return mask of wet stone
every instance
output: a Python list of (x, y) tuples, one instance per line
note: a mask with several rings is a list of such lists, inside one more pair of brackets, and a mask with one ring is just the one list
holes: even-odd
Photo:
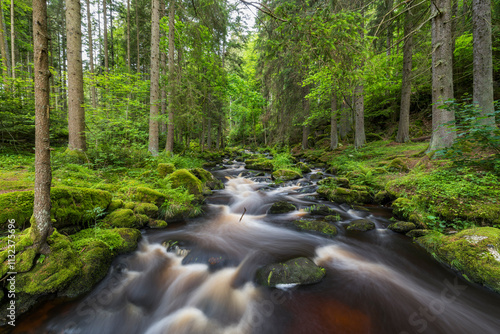
[(269, 213), (272, 214), (279, 214), (291, 212), (296, 210), (296, 206), (288, 202), (284, 201), (278, 201), (273, 204), (269, 210)]
[(313, 261), (307, 258), (300, 257), (282, 263), (270, 264), (258, 269), (256, 275), (256, 282), (260, 285), (270, 287), (275, 287), (279, 284), (300, 284), (298, 285), (314, 284), (320, 282), (325, 275), (325, 269), (317, 266)]
[(372, 222), (366, 219), (359, 219), (351, 222), (347, 228), (347, 230), (352, 231), (362, 231), (362, 232), (371, 230), (375, 229), (375, 224)]

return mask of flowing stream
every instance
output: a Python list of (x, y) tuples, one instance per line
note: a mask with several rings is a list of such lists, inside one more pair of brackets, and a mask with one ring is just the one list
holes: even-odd
[[(50, 304), (25, 317), (14, 333), (78, 333), (85, 334), (138, 333), (142, 334), (223, 333), (239, 334), (316, 333), (399, 333), (453, 333), (496, 334), (500, 332), (500, 296), (465, 280), (440, 264), (408, 238), (388, 230), (390, 211), (378, 208), (366, 211), (319, 200), (314, 195), (315, 183), (313, 173), (302, 179), (276, 186), (272, 184), (268, 175), (256, 177), (257, 173), (246, 170), (242, 164), (235, 163), (213, 173), (225, 182), (225, 189), (216, 192), (208, 198), (204, 216), (164, 230), (147, 230), (136, 252), (116, 259), (106, 278), (85, 298), (70, 303)], [(288, 260), (300, 256), (308, 257), (327, 270), (325, 278), (319, 284), (274, 288), (259, 287), (254, 282), (255, 271), (262, 265)], [(341, 220), (335, 223), (340, 233), (334, 239), (295, 229), (290, 222), (300, 218), (316, 218), (303, 209), (322, 203), (336, 211)], [(375, 222), (377, 229), (366, 232), (348, 232), (344, 227), (349, 221), (365, 217)], [(300, 210), (285, 214), (266, 214), (271, 205), (280, 199), (294, 203)]]

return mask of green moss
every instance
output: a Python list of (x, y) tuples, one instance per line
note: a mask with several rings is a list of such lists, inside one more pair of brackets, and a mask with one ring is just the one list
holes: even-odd
[(70, 239), (54, 231), (47, 241), (50, 247), (51, 253), (42, 260), (44, 261), (38, 261), (32, 270), (26, 273), (21, 273), (16, 276), (16, 292), (21, 292), (33, 295), (52, 293), (68, 285), (73, 278), (81, 273), (82, 264), (77, 253), (72, 249)]
[(137, 187), (135, 190), (133, 196), (132, 194), (132, 199), (139, 202), (149, 203), (153, 203), (157, 205), (159, 207), (162, 205), (165, 200), (165, 195), (153, 189), (145, 187)]
[(350, 223), (349, 224), (347, 228), (348, 231), (362, 231), (362, 232), (375, 229), (375, 224), (372, 222), (366, 219), (357, 219), (359, 220), (355, 220)]
[(158, 165), (158, 172), (161, 177), (164, 177), (169, 174), (174, 172), (175, 171), (175, 167), (174, 164), (170, 163), (161, 163), (159, 164)]
[(410, 215), (414, 210), (415, 205), (412, 202), (412, 201), (407, 198), (400, 197), (395, 200), (392, 204), (393, 210), (393, 214), (397, 217), (403, 219), (408, 219)]
[[(52, 205), (51, 214), (51, 218), (55, 219), (54, 227), (59, 228), (70, 225), (82, 225), (95, 219), (88, 214), (96, 208), (106, 209), (111, 202), (112, 195), (106, 191), (92, 189), (71, 187), (55, 187), (51, 189), (51, 199)], [(32, 190), (26, 192), (13, 192), (4, 194), (0, 194), (0, 207), (4, 208), (0, 216), (0, 224), (4, 230), (8, 219), (15, 219), (18, 227), (27, 227), (33, 211), (34, 194)]]
[(116, 200), (112, 200), (107, 210), (108, 212), (112, 212), (118, 209), (123, 207), (124, 205), (124, 204), (123, 200), (119, 199), (114, 199)]
[(188, 170), (195, 176), (202, 182), (203, 186), (205, 186), (212, 190), (220, 189), (224, 189), (224, 186), (222, 182), (216, 178), (209, 172), (205, 170), (202, 168), (193, 168)]
[(294, 222), (294, 225), (300, 229), (309, 231), (318, 232), (326, 236), (332, 237), (338, 234), (337, 228), (333, 225), (332, 225), (327, 222), (319, 221), (299, 220)]
[(387, 165), (387, 169), (391, 171), (396, 171), (407, 172), (409, 169), (406, 161), (400, 158), (395, 158)]
[(73, 150), (68, 148), (64, 151), (63, 156), (65, 162), (69, 163), (82, 164), (88, 162), (88, 159), (85, 153), (80, 150)]
[(302, 284), (300, 285), (319, 283), (325, 275), (325, 270), (322, 268), (315, 265), (313, 261), (303, 257), (292, 259), (283, 263), (270, 264), (258, 269), (256, 273), (256, 282), (261, 285), (266, 286), (273, 287), (279, 284)]
[(388, 229), (398, 233), (402, 233), (405, 234), (410, 231), (416, 229), (416, 225), (414, 223), (408, 222), (404, 222), (398, 221), (388, 226)]
[(129, 209), (119, 209), (114, 211), (106, 217), (104, 221), (111, 226), (116, 227), (120, 227), (133, 228), (138, 227), (137, 217), (135, 216), (133, 211)]
[(360, 204), (368, 204), (373, 201), (369, 192), (360, 190), (341, 188), (340, 187), (332, 189), (325, 186), (321, 186), (323, 187), (318, 188), (317, 192), (324, 197), (330, 201), (337, 203)]
[(151, 228), (164, 228), (168, 226), (167, 222), (166, 222), (163, 220), (150, 220), (148, 226)]
[(302, 173), (310, 173), (311, 171), (310, 167), (306, 164), (302, 162), (298, 162), (295, 166), (296, 168), (300, 169)]
[(75, 297), (88, 292), (100, 281), (104, 278), (107, 273), (113, 257), (113, 253), (105, 242), (95, 239), (85, 239), (84, 242), (80, 242), (76, 248), (76, 252), (79, 254), (79, 258), (82, 263), (82, 267), (80, 272), (72, 281), (68, 288), (67, 288), (59, 295), (71, 297)]
[(127, 209), (134, 210), (137, 204), (138, 204), (140, 203), (132, 202), (125, 202), (123, 206), (124, 209)]
[(287, 181), (301, 178), (302, 176), (301, 174), (295, 171), (287, 169), (281, 169), (272, 173), (272, 176), (275, 180), (280, 181)]
[(157, 206), (151, 203), (139, 203), (134, 207), (134, 212), (137, 214), (146, 215), (147, 217), (156, 218), (158, 215), (158, 210), (159, 210)]
[(136, 249), (138, 241), (141, 235), (140, 231), (136, 229), (130, 228), (99, 229), (92, 229), (83, 230), (71, 236), (73, 243), (73, 248), (78, 251), (84, 248), (90, 240), (99, 240), (105, 243), (107, 246), (113, 253), (115, 255), (131, 251)]
[(187, 189), (190, 194), (197, 196), (201, 196), (203, 191), (202, 186), (202, 182), (195, 176), (186, 169), (180, 169), (169, 175), (166, 179), (166, 181), (171, 183), (172, 188), (178, 188), (183, 187)]
[(466, 277), (475, 282), (489, 287), (500, 293), (500, 257), (498, 253), (500, 250), (500, 229), (488, 227), (463, 230), (455, 235), (447, 236), (437, 233), (433, 233), (419, 238), (418, 242), (430, 252), (435, 254), (438, 259), (464, 274)]
[(136, 214), (136, 228), (143, 228), (150, 220), (150, 219), (147, 215), (141, 214)]
[(269, 210), (269, 213), (272, 214), (278, 214), (287, 213), (296, 210), (296, 206), (286, 201), (280, 201), (273, 203), (273, 204)]
[(245, 160), (245, 164), (247, 169), (253, 169), (257, 170), (272, 171), (273, 169), (273, 165), (271, 161), (267, 159), (263, 158), (259, 158), (261, 159), (247, 159)]

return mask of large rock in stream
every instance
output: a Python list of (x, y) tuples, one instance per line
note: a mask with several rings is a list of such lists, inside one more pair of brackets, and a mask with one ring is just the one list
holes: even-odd
[(287, 213), (296, 210), (296, 206), (286, 201), (280, 201), (273, 203), (273, 204), (269, 210), (269, 213), (272, 214), (278, 214)]
[(292, 259), (283, 263), (269, 264), (257, 270), (256, 277), (256, 282), (260, 285), (268, 287), (275, 287), (280, 284), (296, 284), (301, 285), (312, 284), (320, 282), (325, 275), (325, 269), (318, 266), (310, 259), (303, 257)]

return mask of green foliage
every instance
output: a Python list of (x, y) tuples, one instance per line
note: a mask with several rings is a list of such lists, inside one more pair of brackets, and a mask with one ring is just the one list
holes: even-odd
[(460, 103), (453, 101), (449, 101), (441, 107), (455, 113), (455, 121), (444, 126), (451, 126), (457, 133), (457, 137), (454, 143), (450, 148), (446, 148), (436, 153), (451, 159), (459, 166), (474, 165), (493, 170), (500, 176), (500, 130), (495, 123), (495, 117), (500, 117), (500, 108), (489, 115), (483, 116), (477, 106), (468, 100)]

